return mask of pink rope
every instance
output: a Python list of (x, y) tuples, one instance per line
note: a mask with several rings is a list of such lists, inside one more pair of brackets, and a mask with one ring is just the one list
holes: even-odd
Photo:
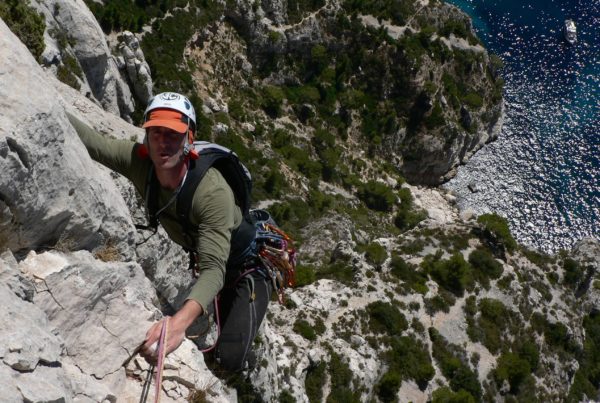
[(215, 342), (212, 346), (200, 351), (203, 353), (209, 352), (215, 348), (218, 342), (220, 336), (221, 330), (220, 319), (219, 310), (218, 297), (217, 295), (214, 299), (214, 306), (216, 319), (217, 327), (217, 338)]
[(155, 386), (155, 403), (160, 403), (160, 396), (165, 357), (166, 355), (166, 347), (168, 336), (168, 323), (169, 317), (166, 317), (163, 321), (158, 346), (158, 359), (156, 371)]

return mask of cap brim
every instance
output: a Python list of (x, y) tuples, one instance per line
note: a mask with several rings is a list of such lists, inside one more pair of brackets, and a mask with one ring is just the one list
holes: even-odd
[(187, 130), (188, 127), (186, 123), (180, 122), (170, 119), (171, 120), (163, 119), (152, 119), (143, 124), (142, 128), (157, 127), (165, 127), (173, 130), (179, 133), (184, 134)]

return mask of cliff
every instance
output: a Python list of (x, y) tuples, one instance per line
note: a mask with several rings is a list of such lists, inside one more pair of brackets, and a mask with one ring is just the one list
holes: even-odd
[[(272, 303), (255, 345), (259, 357), (256, 367), (236, 379), (221, 379), (207, 365), (196, 347), (209, 345), (215, 333), (189, 339), (168, 358), (161, 401), (584, 401), (598, 398), (597, 359), (600, 350), (600, 247), (597, 240), (585, 240), (572, 251), (551, 257), (518, 246), (508, 231), (505, 221), (494, 215), (476, 217), (453, 207), (453, 196), (436, 189), (405, 184), (401, 173), (409, 177), (413, 171), (404, 154), (415, 144), (430, 144), (432, 148), (418, 148), (417, 182), (438, 182), (461, 159), (477, 148), (464, 145), (486, 141), (487, 129), (498, 121), (482, 117), (476, 131), (465, 129), (466, 121), (454, 127), (464, 134), (444, 138), (450, 120), (467, 115), (449, 106), (452, 102), (442, 88), (445, 71), (453, 65), (421, 67), (407, 77), (384, 71), (402, 62), (389, 59), (390, 46), (413, 22), (367, 16), (367, 12), (345, 21), (341, 11), (352, 17), (350, 4), (229, 4), (226, 19), (212, 19), (183, 42), (181, 58), (193, 88), (203, 135), (235, 148), (248, 161), (255, 177), (255, 205), (267, 206), (281, 225), (299, 241), (298, 287), (289, 291), (284, 306)], [(55, 79), (53, 67), (42, 68), (16, 36), (0, 21), (0, 297), (5, 308), (0, 315), (0, 333), (8, 342), (0, 348), (0, 388), (5, 402), (138, 402), (150, 368), (134, 352), (151, 322), (180, 305), (190, 282), (185, 253), (161, 232), (142, 243), (148, 235), (133, 228), (135, 223), (145, 222), (141, 202), (128, 182), (93, 162), (70, 125), (64, 111), (71, 111), (103, 134), (123, 138), (140, 138), (142, 131), (117, 116), (118, 112)], [(370, 67), (386, 67), (381, 74), (352, 64), (337, 88), (327, 62), (352, 47), (353, 35), (363, 35), (355, 51), (371, 54), (369, 44), (378, 34), (380, 50)], [(381, 126), (382, 97), (373, 102), (375, 94), (392, 94), (400, 79), (410, 92), (408, 115), (397, 114)], [(422, 30), (428, 20), (459, 17), (456, 10), (432, 1), (430, 5), (407, 2), (426, 19), (417, 23)], [(422, 39), (431, 46), (469, 47), (487, 57), (477, 44), (430, 32)], [(434, 103), (417, 125), (397, 124), (409, 115), (418, 99)], [(167, 85), (144, 39), (141, 48), (156, 75), (155, 86)], [(180, 11), (158, 17), (161, 23), (151, 23), (156, 34), (173, 21)], [(492, 86), (495, 79), (473, 72), (472, 86)], [(484, 99), (480, 110), (481, 115), (493, 114), (500, 104)], [(430, 124), (438, 102), (446, 123)], [(288, 54), (309, 52), (308, 59), (286, 60)], [(333, 18), (341, 19), (344, 30), (335, 33)], [(424, 66), (437, 60), (434, 56), (420, 55)], [(318, 72), (321, 82), (299, 73)], [(335, 97), (330, 105), (326, 94), (335, 89)]]

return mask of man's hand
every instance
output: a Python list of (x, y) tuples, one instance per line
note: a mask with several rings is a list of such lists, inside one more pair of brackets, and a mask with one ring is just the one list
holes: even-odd
[(160, 336), (163, 321), (169, 319), (168, 330), (165, 349), (165, 356), (178, 348), (184, 339), (186, 330), (203, 311), (202, 306), (193, 300), (187, 300), (182, 308), (172, 317), (167, 317), (153, 324), (147, 332), (146, 337), (140, 349), (140, 355), (145, 358), (148, 363), (155, 365), (158, 358), (158, 343)]

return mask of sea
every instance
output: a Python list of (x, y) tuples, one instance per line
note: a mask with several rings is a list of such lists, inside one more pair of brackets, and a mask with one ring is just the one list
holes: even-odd
[[(513, 235), (520, 243), (548, 254), (571, 249), (576, 242), (586, 237), (600, 238), (600, 0), (452, 0), (447, 2), (456, 5), (471, 16), (474, 29), (490, 53), (498, 55), (503, 61), (505, 112), (504, 126), (497, 140), (488, 144), (459, 169), (456, 177), (443, 186), (455, 192), (460, 210), (471, 210), (478, 214), (493, 212), (507, 218)], [(577, 27), (577, 41), (575, 45), (567, 44), (562, 31), (565, 19), (573, 19)]]

